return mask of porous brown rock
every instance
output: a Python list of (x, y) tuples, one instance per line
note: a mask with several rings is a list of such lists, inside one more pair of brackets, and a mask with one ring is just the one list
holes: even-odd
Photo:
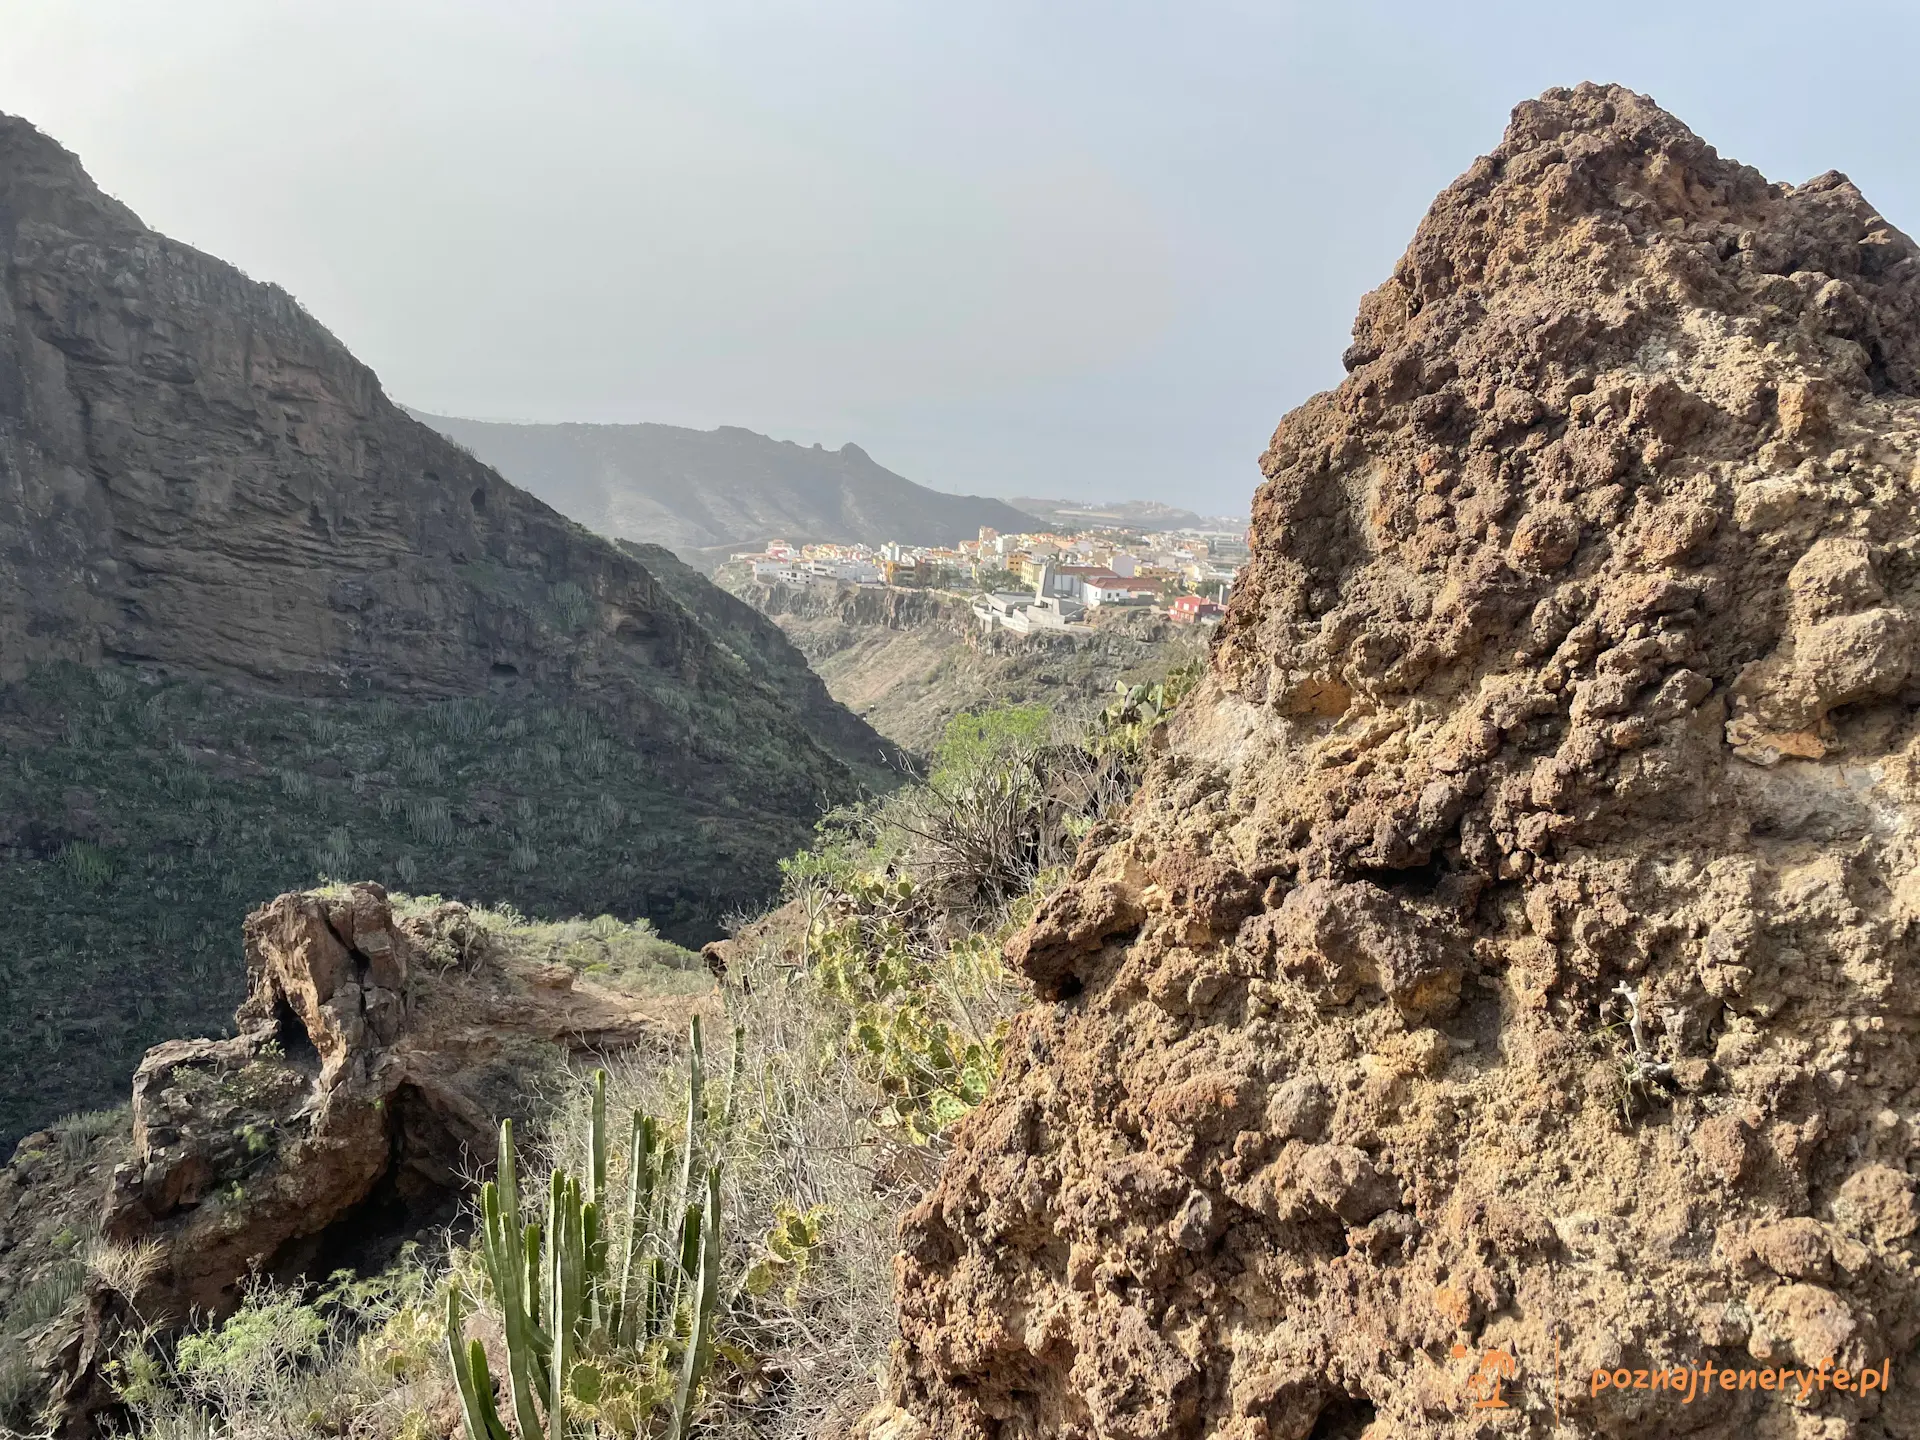
[(325, 1277), (339, 1267), (367, 1267), (400, 1243), (454, 1219), (468, 1179), (490, 1164), (499, 1119), (521, 1111), (529, 1088), (570, 1052), (583, 1056), (655, 1044), (665, 1051), (700, 1001), (617, 993), (513, 959), (490, 944), (466, 907), (449, 901), (423, 914), (395, 917), (384, 891), (375, 884), (287, 894), (256, 910), (245, 923), (249, 995), (236, 1013), (236, 1034), (230, 1038), (170, 1041), (150, 1051), (133, 1078), (131, 1155), (113, 1173), (100, 1230), (109, 1243), (159, 1246), (137, 1295), (93, 1285), (82, 1328), (59, 1353), (54, 1395), (63, 1435), (93, 1434), (97, 1414), (115, 1403), (101, 1371), (130, 1318), (167, 1329), (191, 1318), (225, 1316), (253, 1277)]
[[(1251, 564), (1212, 650), (1210, 671), (1121, 826), (1090, 841), (1072, 880), (1010, 948), (1043, 993), (1013, 1027), (994, 1094), (959, 1130), (937, 1188), (904, 1220), (889, 1405), (866, 1422), (873, 1440), (1299, 1440), (1311, 1436), (1908, 1436), (1920, 1434), (1916, 1228), (1920, 742), (1912, 650), (1920, 587), (1920, 252), (1838, 173), (1788, 187), (1724, 158), (1641, 95), (1587, 84), (1518, 107), (1503, 142), (1439, 197), (1391, 278), (1362, 302), (1343, 384), (1286, 416), (1264, 458)], [(1891, 1363), (1887, 1393), (1627, 1390), (1592, 1386), (1593, 1370), (1821, 1364)], [(1488, 1350), (1512, 1357), (1499, 1410), (1474, 1406)], [(1192, 880), (1199, 859), (1245, 880), (1231, 904)]]

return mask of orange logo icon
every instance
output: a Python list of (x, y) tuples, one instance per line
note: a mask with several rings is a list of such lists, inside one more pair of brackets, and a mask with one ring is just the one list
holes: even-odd
[[(1517, 1363), (1512, 1354), (1503, 1349), (1490, 1349), (1483, 1352), (1475, 1371), (1466, 1382), (1467, 1394), (1472, 1397), (1472, 1409), (1511, 1408), (1511, 1404), (1503, 1395), (1504, 1387), (1517, 1378)], [(1463, 1359), (1471, 1353), (1465, 1345), (1455, 1344), (1450, 1351), (1454, 1359)]]

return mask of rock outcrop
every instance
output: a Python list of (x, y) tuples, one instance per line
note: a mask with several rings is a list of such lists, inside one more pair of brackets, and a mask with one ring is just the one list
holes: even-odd
[[(1620, 88), (1581, 86), (1518, 107), (1503, 142), (1439, 197), (1390, 280), (1363, 300), (1343, 384), (1286, 416), (1264, 458), (1252, 567), (1145, 790), (1011, 949), (1044, 997), (1014, 1025), (995, 1094), (962, 1128), (937, 1189), (904, 1221), (891, 1408), (867, 1424), (875, 1437), (1294, 1440), (1310, 1436), (1909, 1436), (1919, 1433), (1920, 1052), (1920, 731), (1913, 645), (1920, 595), (1920, 251), (1837, 173), (1788, 187), (1723, 158), (1649, 100)], [(1713, 1365), (1704, 1388), (1654, 1388), (1650, 1374)]]
[(499, 1119), (525, 1111), (527, 1094), (564, 1057), (674, 1043), (697, 1001), (630, 998), (581, 981), (565, 966), (534, 968), (506, 956), (456, 902), (397, 919), (378, 885), (357, 885), (282, 896), (250, 915), (245, 929), (249, 987), (232, 1039), (171, 1041), (151, 1050), (132, 1081), (132, 1156), (114, 1170), (101, 1231), (109, 1243), (152, 1248), (133, 1295), (94, 1284), (84, 1324), (58, 1352), (56, 1394), (68, 1433), (83, 1434), (113, 1398), (100, 1373), (129, 1317), (163, 1326), (231, 1312), (252, 1277), (318, 1277), (383, 1260), (399, 1242), (454, 1219), (467, 1179), (490, 1164)]

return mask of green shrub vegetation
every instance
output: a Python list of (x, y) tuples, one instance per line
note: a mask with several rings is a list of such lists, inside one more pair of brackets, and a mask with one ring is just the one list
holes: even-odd
[[(460, 1424), (470, 1440), (627, 1437), (786, 1440), (839, 1432), (877, 1400), (877, 1371), (896, 1332), (890, 1289), (895, 1218), (932, 1180), (952, 1126), (986, 1096), (1008, 1021), (1025, 996), (1000, 960), (1001, 943), (1057, 881), (1080, 833), (1128, 796), (1177, 692), (1156, 697), (1120, 694), (1115, 715), (1092, 733), (1062, 734), (1030, 712), (969, 715), (952, 727), (928, 782), (828, 816), (812, 845), (786, 861), (783, 903), (735, 932), (722, 998), (730, 1025), (723, 1084), (710, 1084), (699, 1029), (676, 1057), (636, 1052), (562, 1085), (549, 1112), (503, 1130), (497, 1176), (477, 1193), (471, 1240), (437, 1251), (409, 1248), (386, 1274), (301, 1286), (257, 1285), (233, 1318), (170, 1341), (155, 1331), (121, 1357), (116, 1379), (142, 1433), (165, 1440), (335, 1436), (422, 1440)], [(685, 982), (687, 958), (644, 928), (607, 920), (537, 923), (495, 908), (472, 920), (528, 956), (603, 972), (632, 988)], [(138, 1261), (108, 1258), (93, 1273), (126, 1274)]]
[(1036, 748), (1049, 742), (1053, 736), (1052, 710), (1044, 704), (1028, 704), (960, 714), (949, 722), (933, 754), (932, 780), (937, 784), (963, 783), (984, 776), (1014, 752)]
[(1136, 760), (1143, 754), (1148, 737), (1197, 686), (1205, 671), (1200, 660), (1190, 660), (1171, 669), (1164, 677), (1151, 683), (1116, 682), (1116, 697), (1091, 721), (1085, 745), (1094, 754), (1118, 754)]
[(416, 1246), (408, 1246), (384, 1273), (364, 1280), (342, 1271), (321, 1286), (293, 1287), (259, 1283), (251, 1287), (240, 1309), (222, 1324), (191, 1331), (169, 1346), (150, 1328), (117, 1356), (110, 1371), (141, 1435), (157, 1440), (358, 1435), (424, 1440), (434, 1433), (427, 1420), (449, 1387), (440, 1314), (448, 1284), (445, 1260), (432, 1261)]
[(320, 878), (367, 879), (474, 900), (506, 902), (529, 914), (650, 916), (667, 936), (694, 943), (717, 934), (724, 914), (763, 901), (777, 881), (776, 865), (825, 808), (854, 794), (850, 777), (821, 752), (817, 769), (796, 768), (795, 752), (750, 710), (665, 681), (653, 707), (661, 743), (634, 737), (633, 718), (524, 700), (291, 700), (195, 681), (161, 680), (128, 667), (51, 665), (0, 691), (0, 902), (9, 916), (9, 943), (0, 953), (0, 1150), (51, 1116), (116, 1100), (147, 1047), (171, 1036), (220, 1033), (242, 993), (240, 921), (252, 906)]
[(929, 778), (876, 802), (830, 815), (816, 845), (783, 863), (789, 901), (802, 918), (802, 965), (823, 1011), (839, 1018), (859, 1073), (885, 1097), (876, 1121), (918, 1144), (938, 1135), (980, 1102), (998, 1069), (1002, 1034), (1023, 995), (999, 959), (1003, 943), (1059, 878), (1086, 830), (1129, 797), (1138, 784), (1150, 736), (1192, 686), (1193, 675), (1179, 673), (1150, 688), (1120, 685), (1116, 701), (1090, 728), (1065, 730), (1043, 705), (1012, 706), (962, 714), (951, 721), (935, 749)]

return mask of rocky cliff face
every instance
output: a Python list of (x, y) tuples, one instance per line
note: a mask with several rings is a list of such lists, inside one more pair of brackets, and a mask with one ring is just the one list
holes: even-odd
[(750, 667), (757, 678), (774, 687), (802, 719), (810, 733), (859, 772), (873, 776), (881, 787), (897, 781), (900, 757), (897, 747), (887, 744), (872, 725), (835, 699), (798, 645), (762, 610), (704, 576), (660, 545), (621, 541), (620, 547), (640, 560), (668, 591), (700, 615), (704, 627)]
[(776, 860), (804, 841), (822, 808), (857, 797), (886, 745), (875, 732), (827, 698), (771, 626), (744, 650), (720, 635), (731, 600), (660, 552), (628, 551), (573, 524), (389, 402), (374, 375), (283, 292), (150, 230), (91, 183), (76, 159), (23, 121), (0, 116), (0, 750), (0, 907), (15, 916), (14, 940), (0, 959), (0, 1000), (17, 1022), (0, 1028), (0, 1145), (66, 1110), (104, 1103), (153, 1040), (217, 1027), (238, 996), (232, 937), (249, 903), (317, 877), (377, 875), (414, 890), (512, 903), (532, 913), (643, 914), (694, 943), (777, 884)]
[[(1362, 302), (1344, 384), (1286, 416), (1264, 458), (1253, 567), (1212, 651), (1210, 677), (1124, 822), (1089, 839), (1072, 880), (1010, 948), (1043, 997), (1017, 1024), (994, 1098), (966, 1124), (937, 1189), (904, 1223), (892, 1409), (869, 1423), (876, 1436), (1297, 1439), (1312, 1435), (1898, 1436), (1920, 1433), (1920, 1285), (1916, 1285), (1920, 752), (1912, 642), (1920, 597), (1920, 252), (1837, 173), (1792, 188), (1725, 159), (1642, 96), (1588, 85), (1520, 106), (1503, 141), (1438, 199), (1391, 278)], [(1888, 1391), (1781, 1385), (1778, 1368), (1887, 1368)], [(1649, 1372), (1712, 1364), (1706, 1389), (1653, 1389)], [(1719, 1366), (1762, 1372), (1723, 1390)]]
[[(92, 185), (73, 157), (23, 121), (0, 116), (0, 246), (7, 282), (0, 294), (0, 547), (0, 679), (41, 660), (117, 658), (172, 665), (321, 696), (363, 693), (472, 694), (502, 680), (572, 686), (618, 682), (646, 669), (695, 676), (714, 665), (709, 638), (636, 557), (580, 529), (390, 403), (374, 375), (282, 291), (154, 232)], [(563, 634), (539, 621), (557, 605), (581, 610), (583, 623)]]
[(747, 600), (759, 612), (776, 618), (835, 619), (842, 625), (896, 630), (934, 625), (958, 634), (979, 631), (969, 600), (957, 594), (944, 591), (885, 586), (842, 584), (794, 584), (745, 580), (742, 588)]

